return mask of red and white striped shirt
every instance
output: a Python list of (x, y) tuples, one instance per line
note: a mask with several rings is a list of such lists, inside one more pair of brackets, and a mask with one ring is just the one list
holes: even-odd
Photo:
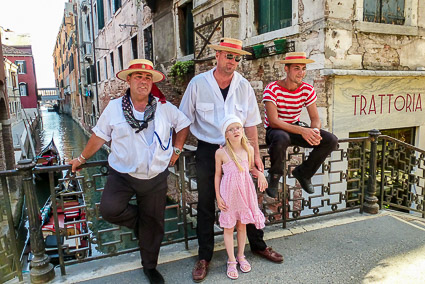
[[(301, 86), (294, 91), (290, 91), (281, 86), (277, 84), (277, 80), (267, 85), (263, 93), (263, 103), (267, 101), (273, 102), (277, 107), (278, 114), (278, 118), (283, 121), (289, 123), (293, 123), (299, 121), (300, 116), (303, 106), (307, 107), (316, 102), (317, 98), (314, 87), (304, 82), (301, 85)], [(265, 121), (264, 126), (267, 128), (269, 125), (266, 109), (265, 111)]]

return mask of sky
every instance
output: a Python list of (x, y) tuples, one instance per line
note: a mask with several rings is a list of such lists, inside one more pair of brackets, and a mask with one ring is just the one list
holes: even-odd
[(42, 88), (55, 87), (53, 67), (53, 59), (52, 55), (56, 39), (63, 16), (65, 0), (1, 0), (0, 11), (0, 25), (5, 29), (9, 29), (19, 33), (26, 33), (31, 34), (32, 48), (35, 64), (37, 80), (37, 87)]

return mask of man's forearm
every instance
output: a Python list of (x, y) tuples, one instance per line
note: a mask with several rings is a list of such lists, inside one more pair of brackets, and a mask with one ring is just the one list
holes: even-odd
[(254, 157), (260, 157), (259, 145), (258, 140), (258, 135), (257, 126), (252, 126), (250, 127), (246, 127), (245, 129), (245, 133), (247, 137), (250, 142), (251, 146), (253, 146), (254, 150)]
[(174, 145), (174, 147), (176, 147), (180, 149), (182, 149), (185, 142), (189, 133), (189, 126), (187, 127), (182, 129), (177, 133), (176, 134)]

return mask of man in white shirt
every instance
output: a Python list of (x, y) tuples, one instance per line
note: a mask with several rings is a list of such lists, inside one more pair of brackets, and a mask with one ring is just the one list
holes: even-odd
[[(107, 182), (104, 188), (100, 205), (100, 209), (103, 219), (117, 225), (122, 225), (135, 230), (135, 234), (139, 240), (140, 252), (142, 260), (143, 270), (151, 283), (164, 283), (163, 277), (156, 269), (160, 246), (164, 233), (164, 214), (166, 201), (168, 166), (173, 165), (178, 158), (189, 131), (190, 122), (186, 116), (173, 105), (162, 98), (157, 98), (152, 95), (152, 84), (163, 80), (165, 76), (160, 72), (154, 69), (151, 61), (143, 59), (130, 60), (129, 68), (116, 73), (118, 78), (127, 82), (130, 86), (123, 97), (110, 101), (100, 117), (86, 146), (79, 157), (70, 162), (73, 172), (99, 150), (105, 142), (111, 141), (111, 152), (108, 158), (109, 166), (109, 172)], [(130, 199), (136, 194), (137, 205), (129, 204)], [(173, 129), (177, 132), (174, 143), (174, 152), (172, 142)]]
[[(235, 71), (242, 56), (250, 53), (242, 50), (242, 41), (230, 38), (221, 38), (219, 45), (210, 45), (216, 52), (217, 66), (211, 70), (194, 77), (189, 84), (183, 97), (179, 109), (191, 120), (190, 131), (198, 140), (198, 145), (196, 153), (197, 186), (198, 192), (197, 221), (197, 233), (199, 248), (199, 258), (192, 272), (193, 280), (197, 282), (203, 281), (208, 272), (208, 266), (213, 254), (214, 242), (215, 196), (214, 182), (215, 168), (215, 152), (225, 141), (220, 129), (221, 121), (226, 115), (234, 114), (241, 119), (247, 136), (254, 149), (254, 159), (256, 167), (262, 172), (264, 168), (259, 153), (257, 125), (261, 123), (261, 119), (255, 94), (249, 82), (241, 75)], [(254, 224), (247, 224), (247, 233), (252, 251), (274, 262), (283, 262), (283, 257), (266, 245), (263, 239), (263, 231), (256, 229)]]

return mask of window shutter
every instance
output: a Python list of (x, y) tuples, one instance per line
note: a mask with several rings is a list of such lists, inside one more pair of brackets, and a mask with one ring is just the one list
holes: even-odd
[(104, 26), (104, 9), (103, 0), (97, 0), (98, 19), (98, 29), (101, 30)]
[(259, 34), (265, 33), (269, 31), (270, 25), (270, 1), (272, 0), (262, 0), (257, 2), (259, 2)]
[(280, 11), (281, 11), (280, 18), (280, 28), (288, 27), (292, 25), (292, 0), (281, 0), (281, 4)]
[(389, 1), (382, 1), (382, 11), (381, 22), (384, 23), (390, 24), (403, 25), (404, 23), (404, 4), (405, 0), (393, 0)]
[(380, 0), (364, 0), (364, 8), (363, 15), (364, 21), (371, 22), (380, 22)]

